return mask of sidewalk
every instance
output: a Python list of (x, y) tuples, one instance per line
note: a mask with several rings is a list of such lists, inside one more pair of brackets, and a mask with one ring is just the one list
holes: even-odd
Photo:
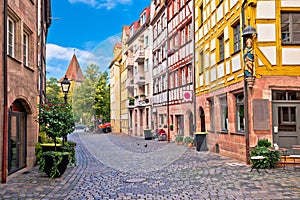
[(125, 135), (107, 134), (95, 134), (79, 132), (71, 134), (68, 139), (77, 143), (77, 167), (68, 167), (66, 173), (59, 179), (48, 179), (44, 173), (38, 173), (38, 166), (27, 171), (9, 176), (7, 184), (0, 184), (0, 199), (155, 199), (230, 199), (300, 199), (300, 171), (296, 171), (291, 167), (286, 170), (279, 168), (268, 170), (261, 170), (260, 175), (256, 171), (250, 172), (250, 167), (231, 159), (207, 152), (198, 152), (193, 148), (188, 148), (171, 143), (156, 141), (151, 141)]

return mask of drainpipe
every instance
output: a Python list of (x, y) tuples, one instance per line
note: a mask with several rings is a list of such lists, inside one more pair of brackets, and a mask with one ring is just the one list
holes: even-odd
[(39, 96), (40, 97), (39, 101), (40, 107), (43, 103), (43, 70), (43, 63), (44, 43), (43, 45), (44, 39), (43, 41), (44, 35), (44, 22), (45, 10), (44, 6), (45, 6), (44, 0), (41, 0), (41, 11), (40, 32), (40, 64), (39, 62), (40, 68), (39, 66), (40, 73), (40, 77)]
[(195, 58), (195, 3), (193, 3), (192, 23), (192, 27), (193, 39), (192, 44), (193, 42), (193, 58), (192, 63), (193, 75), (193, 96), (192, 94), (193, 100), (192, 98), (193, 104), (194, 113), (193, 118), (194, 116), (193, 122), (194, 120), (193, 127), (193, 136), (196, 131), (197, 127), (196, 119), (196, 75)]
[(165, 11), (167, 14), (167, 22), (166, 26), (167, 25), (166, 29), (167, 33), (166, 45), (167, 49), (166, 58), (167, 58), (166, 62), (167, 70), (166, 75), (167, 73), (167, 132), (168, 130), (167, 138), (168, 144), (170, 141), (170, 118), (169, 103), (170, 105), (169, 100), (169, 89), (170, 85), (169, 80), (170, 80), (169, 78), (169, 74), (168, 57), (169, 57), (168, 54), (168, 38), (169, 40), (168, 33), (169, 35), (168, 29), (168, 0), (165, 0), (164, 5), (165, 9), (164, 13)]
[(2, 164), (2, 177), (1, 181), (2, 183), (6, 183), (7, 175), (7, 166), (8, 140), (8, 105), (7, 107), (8, 102), (7, 97), (8, 99), (7, 90), (8, 86), (7, 85), (7, 38), (7, 7), (8, 5), (7, 0), (4, 0), (3, 25), (3, 53), (3, 103), (3, 137)]
[[(248, 104), (248, 86), (245, 75), (245, 66), (244, 69), (244, 101), (245, 125), (245, 136), (246, 154), (246, 163), (249, 164), (250, 164), (250, 160), (249, 159), (250, 155), (249, 148), (249, 127)], [(244, 29), (245, 23), (245, 14), (244, 7), (247, 2), (247, 0), (244, 0), (241, 7), (241, 16), (242, 30)], [(243, 37), (242, 44), (242, 49), (244, 49), (245, 43)]]

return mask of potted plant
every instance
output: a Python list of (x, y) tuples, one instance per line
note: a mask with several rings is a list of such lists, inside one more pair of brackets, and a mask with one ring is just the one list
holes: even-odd
[(175, 139), (176, 143), (179, 144), (183, 144), (183, 139), (185, 138), (181, 135), (177, 135)]
[[(48, 150), (41, 153), (39, 162), (40, 164), (39, 172), (45, 172), (49, 177), (54, 178), (60, 177), (65, 171), (69, 162), (72, 153), (69, 153), (70, 149), (65, 147), (66, 142), (63, 141), (62, 148), (58, 149), (58, 142), (57, 138), (65, 138), (69, 134), (73, 132), (75, 127), (74, 124), (74, 120), (71, 106), (68, 104), (64, 105), (60, 104), (45, 104), (40, 107), (40, 111), (38, 115), (38, 121), (40, 126), (40, 130), (45, 132), (47, 136), (53, 140), (54, 144), (53, 150)], [(72, 156), (75, 157), (75, 155)]]
[(190, 137), (191, 136), (187, 136), (185, 137), (184, 138), (184, 142), (188, 147), (192, 147), (194, 142), (194, 138)]
[(141, 100), (145, 100), (146, 96), (145, 94), (140, 94), (140, 96)]
[[(257, 144), (254, 148), (250, 150), (250, 157), (252, 168), (259, 169), (266, 169), (273, 168), (277, 165), (276, 164), (280, 159), (281, 155), (279, 150), (269, 150), (273, 148), (272, 147), (271, 142), (268, 141), (268, 139), (259, 139)], [(260, 156), (264, 157), (264, 159), (256, 160), (251, 158), (256, 156)]]
[(135, 98), (131, 97), (127, 98), (129, 99), (129, 105), (134, 105), (135, 102)]
[(173, 131), (174, 126), (172, 125), (174, 124), (170, 124), (170, 131)]

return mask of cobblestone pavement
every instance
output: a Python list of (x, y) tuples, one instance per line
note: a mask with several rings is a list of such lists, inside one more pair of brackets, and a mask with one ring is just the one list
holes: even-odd
[(0, 184), (0, 199), (125, 199), (175, 199), (191, 199), (195, 200), (204, 199), (300, 199), (300, 170), (295, 171), (293, 167), (286, 169), (278, 168), (270, 170), (261, 170), (260, 175), (256, 171), (250, 172), (250, 167), (231, 159), (207, 152), (198, 152), (193, 148), (188, 148), (171, 143), (156, 141), (116, 134), (96, 134), (77, 132), (69, 136), (69, 139), (77, 143), (77, 166), (68, 168), (62, 178), (50, 179), (43, 173), (38, 173), (38, 167), (9, 176), (6, 184)]

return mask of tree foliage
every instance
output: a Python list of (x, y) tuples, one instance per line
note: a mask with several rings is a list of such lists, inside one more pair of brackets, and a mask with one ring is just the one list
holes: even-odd
[(106, 72), (100, 74), (100, 78), (96, 87), (95, 105), (94, 106), (97, 117), (98, 115), (102, 120), (107, 122), (110, 121), (110, 86), (108, 83), (108, 73)]
[(41, 106), (40, 107), (40, 111), (38, 115), (38, 120), (40, 127), (40, 131), (45, 131), (47, 135), (55, 141), (56, 141), (56, 137), (62, 137), (66, 136), (74, 131), (74, 120), (73, 116), (72, 107), (68, 104), (45, 104)]
[(75, 117), (77, 122), (82, 122), (90, 126), (94, 125), (92, 118), (96, 120), (100, 118), (110, 121), (110, 95), (108, 81), (108, 76), (107, 72), (100, 72), (98, 66), (91, 64), (85, 71), (85, 78), (79, 87), (75, 88), (73, 92), (73, 106)]
[(51, 102), (62, 102), (64, 101), (62, 92), (61, 91), (61, 87), (57, 79), (52, 77), (51, 78), (47, 80), (46, 85), (46, 96), (48, 101)]

